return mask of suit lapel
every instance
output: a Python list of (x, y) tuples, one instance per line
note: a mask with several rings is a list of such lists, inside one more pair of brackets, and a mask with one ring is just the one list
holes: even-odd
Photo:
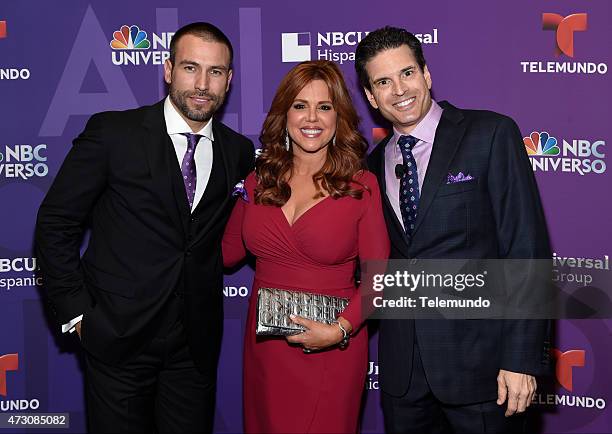
[(163, 205), (173, 222), (175, 227), (185, 230), (183, 220), (180, 216), (179, 208), (180, 198), (174, 197), (176, 195), (172, 179), (171, 171), (176, 169), (172, 164), (177, 164), (171, 157), (173, 154), (173, 147), (172, 142), (167, 132), (163, 111), (163, 101), (152, 106), (143, 123), (146, 133), (144, 137), (143, 145), (145, 150), (153, 182), (155, 187), (154, 190), (158, 195)]
[(411, 243), (397, 217), (392, 205), (387, 195), (386, 188), (386, 176), (385, 149), (386, 145), (393, 136), (391, 133), (379, 144), (373, 153), (375, 158), (373, 159), (375, 167), (371, 168), (378, 174), (378, 182), (380, 187), (383, 206), (383, 211), (390, 235), (390, 240), (394, 245), (405, 257), (409, 256), (408, 248)]
[[(194, 245), (209, 231), (211, 227), (224, 211), (229, 202), (232, 198), (231, 196), (232, 182), (235, 178), (236, 168), (237, 164), (230, 164), (229, 153), (233, 158), (238, 159), (239, 155), (237, 150), (235, 150), (230, 138), (224, 133), (217, 121), (213, 118), (213, 133), (214, 139), (220, 146), (215, 147), (219, 155), (213, 155), (213, 158), (220, 158), (224, 167), (225, 177), (223, 187), (226, 194), (221, 204), (195, 237), (191, 241), (190, 245)], [(196, 213), (201, 205), (205, 206), (200, 199), (200, 202), (196, 208)]]
[(463, 117), (460, 111), (448, 103), (443, 102), (439, 104), (444, 108), (438, 127), (437, 127), (432, 151), (428, 165), (426, 174), (421, 191), (418, 213), (413, 234), (414, 237), (425, 217), (428, 209), (431, 204), (440, 185), (443, 185), (443, 181), (448, 174), (448, 170), (458, 148), (461, 140), (465, 132), (465, 126), (461, 124)]

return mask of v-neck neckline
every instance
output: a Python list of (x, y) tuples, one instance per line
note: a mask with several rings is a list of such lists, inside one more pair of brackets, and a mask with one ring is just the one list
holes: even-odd
[(332, 196), (328, 195), (320, 200), (313, 204), (308, 208), (296, 219), (294, 219), (293, 223), (290, 223), (285, 213), (282, 208), (283, 207), (278, 207), (281, 214), (281, 216), (286, 223), (288, 227), (292, 229), (293, 227), (315, 208), (324, 202)]

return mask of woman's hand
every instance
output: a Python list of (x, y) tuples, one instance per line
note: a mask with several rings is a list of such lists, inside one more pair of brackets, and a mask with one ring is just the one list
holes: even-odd
[[(301, 325), (307, 329), (303, 332), (296, 335), (286, 337), (288, 342), (301, 345), (308, 350), (320, 350), (337, 344), (341, 342), (343, 338), (343, 334), (338, 324), (327, 324), (292, 315), (290, 317), (293, 322)], [(343, 318), (339, 318), (345, 328), (350, 332), (351, 328), (350, 323)]]

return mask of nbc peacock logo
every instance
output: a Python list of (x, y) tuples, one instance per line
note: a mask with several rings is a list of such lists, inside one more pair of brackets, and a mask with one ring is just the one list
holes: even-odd
[(558, 156), (560, 153), (560, 149), (556, 138), (552, 136), (547, 132), (532, 132), (528, 137), (524, 137), (523, 140), (526, 150), (529, 156)]
[(115, 50), (131, 50), (135, 49), (142, 50), (149, 49), (151, 45), (149, 40), (147, 38), (147, 33), (135, 25), (130, 26), (124, 25), (121, 28), (113, 33), (113, 39), (110, 43), (111, 48)]

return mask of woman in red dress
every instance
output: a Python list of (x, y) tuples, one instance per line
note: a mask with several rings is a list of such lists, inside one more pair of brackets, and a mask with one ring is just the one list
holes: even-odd
[[(256, 270), (249, 306), (244, 347), (244, 382), (243, 395), (245, 431), (273, 433), (308, 432), (356, 432), (368, 360), (368, 337), (361, 310), (361, 299), (354, 278), (357, 261), (388, 258), (389, 245), (376, 178), (362, 167), (368, 144), (358, 131), (358, 118), (340, 71), (333, 62), (314, 61), (299, 64), (284, 78), (275, 96), (261, 133), (262, 151), (256, 163), (256, 171), (245, 180), (245, 191), (237, 203), (226, 229), (223, 241), (224, 265), (233, 266), (245, 256), (247, 248), (256, 258)], [(266, 287), (312, 292), (350, 298), (349, 304), (336, 323), (330, 325), (297, 317), (292, 320), (306, 327), (307, 331), (288, 338), (256, 336), (257, 290)], [(342, 350), (338, 345), (344, 337), (343, 328), (351, 335), (350, 344)]]

